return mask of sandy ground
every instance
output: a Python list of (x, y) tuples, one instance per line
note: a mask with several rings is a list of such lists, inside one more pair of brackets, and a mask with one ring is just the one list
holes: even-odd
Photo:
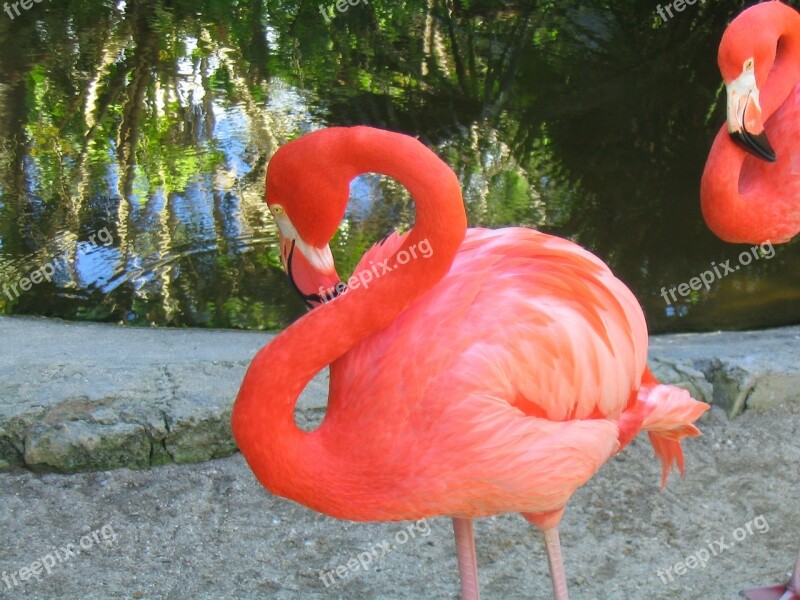
[[(0, 598), (276, 598), (343, 599), (458, 598), (458, 581), (450, 521), (442, 517), (418, 524), (407, 541), (408, 523), (367, 524), (336, 521), (269, 494), (258, 485), (239, 455), (203, 464), (65, 475), (22, 472), (0, 475), (0, 526), (5, 542), (0, 553), (0, 572), (9, 582), (0, 584)], [(687, 478), (671, 478), (665, 493), (658, 492), (659, 467), (643, 435), (575, 495), (566, 512), (561, 531), (572, 600), (651, 598), (678, 599), (737, 599), (739, 590), (753, 584), (777, 583), (787, 577), (800, 540), (797, 467), (800, 463), (800, 404), (759, 413), (750, 411), (730, 422), (718, 408), (702, 418), (703, 437), (687, 442)], [(517, 515), (505, 515), (479, 521), (476, 530), (483, 599), (551, 598), (542, 538)], [(325, 586), (318, 572), (341, 566), (386, 541), (390, 551), (371, 564)], [(51, 570), (22, 582), (20, 571), (49, 554), (57, 561)], [(695, 566), (670, 581), (665, 569), (682, 562)], [(686, 558), (708, 549), (710, 556), (704, 569)], [(66, 558), (68, 543), (79, 552)]]

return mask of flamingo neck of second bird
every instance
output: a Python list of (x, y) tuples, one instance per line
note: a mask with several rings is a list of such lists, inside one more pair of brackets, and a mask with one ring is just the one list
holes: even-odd
[[(759, 198), (749, 202), (746, 196), (747, 183), (741, 180), (742, 169), (746, 160), (759, 160), (751, 156), (732, 141), (724, 125), (717, 134), (706, 164), (701, 183), (702, 210), (706, 221), (717, 235), (728, 242), (753, 242), (757, 237), (764, 241), (771, 236), (776, 243), (786, 239), (775, 239), (774, 230), (776, 226), (773, 209), (766, 203), (777, 201), (773, 198)], [(760, 91), (760, 102), (768, 136), (770, 129), (768, 121), (790, 97), (800, 82), (800, 15), (796, 10), (778, 2), (759, 5), (761, 9), (772, 12), (748, 29), (775, 42), (776, 52), (774, 63), (770, 67), (765, 83)], [(788, 147), (784, 147), (783, 152), (779, 152), (778, 160), (791, 160)]]
[(771, 66), (764, 85), (760, 95), (760, 100), (764, 121), (768, 120), (788, 98), (800, 81), (800, 13), (795, 9), (776, 2), (769, 5), (775, 17), (769, 20), (769, 29), (763, 34), (769, 39), (773, 39), (776, 47), (775, 60)]
[(411, 261), (395, 271), (373, 282), (369, 289), (354, 289), (328, 303), (315, 308), (284, 331), (258, 353), (249, 367), (233, 409), (232, 424), (237, 443), (260, 482), (273, 493), (294, 499), (324, 512), (325, 489), (334, 485), (348, 465), (338, 464), (335, 449), (329, 447), (316, 432), (305, 433), (294, 424), (294, 409), (300, 393), (315, 375), (368, 336), (385, 328), (415, 299), (434, 285), (448, 272), (466, 231), (466, 218), (458, 180), (446, 164), (417, 140), (404, 135), (362, 127), (341, 129), (329, 156), (312, 158), (340, 163), (347, 176), (370, 172), (380, 173), (396, 179), (408, 189), (415, 203), (416, 222), (398, 253), (426, 239), (433, 252), (425, 261)]

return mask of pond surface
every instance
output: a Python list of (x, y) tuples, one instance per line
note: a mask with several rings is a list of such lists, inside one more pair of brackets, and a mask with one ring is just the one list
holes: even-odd
[[(800, 243), (756, 249), (720, 242), (705, 227), (699, 209), (699, 181), (711, 141), (724, 119), (724, 100), (715, 51), (726, 23), (745, 6), (743, 2), (697, 2), (666, 21), (656, 13), (657, 2), (559, 1), (532, 2), (427, 0), (356, 3), (344, 12), (301, 1), (144, 0), (130, 3), (93, 0), (52, 0), (13, 17), (0, 15), (0, 312), (146, 325), (279, 329), (304, 312), (281, 268), (275, 227), (263, 202), (265, 164), (278, 147), (299, 134), (330, 125), (368, 124), (413, 134), (435, 149), (459, 174), (471, 226), (524, 225), (573, 239), (602, 257), (639, 297), (653, 331), (753, 328), (800, 322)], [(393, 229), (410, 227), (414, 214), (404, 190), (393, 181), (369, 174), (353, 182), (351, 207), (332, 246), (341, 275), (349, 273), (365, 249)], [(668, 290), (726, 262), (741, 268), (673, 301)]]

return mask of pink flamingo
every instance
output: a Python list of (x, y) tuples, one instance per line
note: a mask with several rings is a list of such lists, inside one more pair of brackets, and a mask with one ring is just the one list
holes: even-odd
[[(453, 517), (463, 599), (479, 598), (472, 518), (516, 511), (544, 531), (555, 598), (568, 599), (557, 528), (569, 496), (641, 430), (646, 430), (663, 465), (662, 485), (673, 462), (683, 471), (682, 437), (700, 434), (692, 423), (708, 408), (679, 389), (658, 384), (646, 369), (647, 333), (643, 313), (632, 294), (599, 259), (571, 242), (526, 229), (468, 230), (456, 175), (426, 147), (409, 136), (363, 127), (320, 130), (286, 144), (272, 157), (267, 174), (267, 203), (279, 226), (284, 263), (300, 292), (317, 307), (286, 329), (256, 355), (246, 374), (233, 410), (232, 425), (237, 443), (259, 481), (270, 491), (333, 517), (358, 521), (409, 520), (441, 515)], [(395, 177), (411, 192), (416, 208), (416, 225), (405, 235), (393, 235), (367, 252), (354, 273), (373, 273), (368, 283), (351, 277), (351, 287), (327, 303), (315, 291), (338, 282), (328, 244), (345, 212), (351, 179), (368, 171)], [(305, 385), (326, 365), (331, 365), (328, 410), (322, 423), (313, 433), (297, 429), (293, 415), (295, 403)]]
[[(701, 205), (706, 222), (715, 234), (726, 241), (756, 243), (790, 241), (800, 230), (800, 75), (800, 13), (776, 0), (756, 5), (742, 12), (726, 29), (719, 48), (718, 62), (727, 89), (728, 103), (727, 125), (720, 130), (712, 147), (701, 182)], [(743, 594), (751, 600), (800, 600), (800, 553), (793, 573), (786, 585), (748, 590)]]
[(788, 241), (800, 231), (800, 117), (800, 14), (777, 0), (756, 5), (742, 12), (726, 29), (719, 48), (718, 62), (727, 90), (727, 125), (720, 130), (712, 146), (701, 182), (701, 204), (704, 217), (711, 230), (723, 240), (731, 242), (762, 243), (768, 241), (779, 243)]

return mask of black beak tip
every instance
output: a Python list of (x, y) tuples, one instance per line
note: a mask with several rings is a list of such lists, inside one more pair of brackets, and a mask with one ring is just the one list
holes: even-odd
[(740, 132), (735, 132), (730, 134), (733, 141), (739, 145), (745, 150), (756, 157), (768, 162), (772, 163), (776, 162), (777, 158), (776, 154), (770, 143), (765, 131), (758, 135), (754, 135), (744, 130)]

